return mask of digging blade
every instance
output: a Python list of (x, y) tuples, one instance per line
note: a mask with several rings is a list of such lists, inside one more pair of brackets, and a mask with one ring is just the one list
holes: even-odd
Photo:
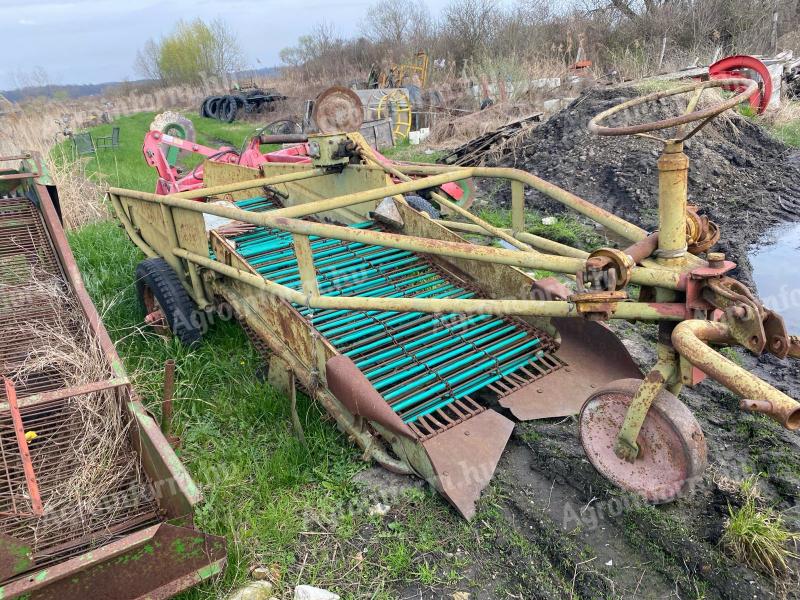
[(580, 319), (553, 319), (562, 337), (562, 345), (555, 355), (568, 365), (500, 399), (500, 404), (510, 412), (521, 421), (577, 415), (586, 399), (600, 387), (617, 379), (633, 378), (642, 379), (641, 372), (620, 340), (604, 324)]
[(482, 491), (490, 481), (514, 426), (513, 422), (492, 410), (487, 410), (423, 442), (423, 446), (429, 457), (434, 469), (434, 480), (429, 482), (467, 519), (471, 519), (476, 511), (475, 505)]

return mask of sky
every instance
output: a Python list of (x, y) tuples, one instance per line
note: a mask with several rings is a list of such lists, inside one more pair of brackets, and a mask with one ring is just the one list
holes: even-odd
[[(0, 21), (3, 25), (3, 45), (7, 57), (0, 66), (0, 89), (14, 89), (19, 79), (18, 74), (32, 71), (36, 67), (43, 67), (51, 84), (101, 83), (139, 78), (133, 67), (137, 51), (149, 37), (157, 38), (169, 32), (179, 19), (201, 18), (207, 21), (221, 16), (238, 36), (250, 68), (277, 66), (280, 49), (295, 44), (298, 37), (308, 32), (316, 24), (324, 21), (333, 24), (339, 34), (345, 36), (359, 32), (367, 10), (376, 0), (80, 0), (0, 0)], [(428, 7), (435, 15), (449, 0), (426, 0)]]

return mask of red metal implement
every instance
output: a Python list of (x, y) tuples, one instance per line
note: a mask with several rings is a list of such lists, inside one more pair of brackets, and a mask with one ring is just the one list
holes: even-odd
[(37, 516), (43, 516), (44, 512), (43, 506), (28, 446), (22, 419), (17, 401), (16, 390), (11, 380), (4, 377), (6, 395), (14, 426), (16, 438), (22, 462), (32, 506), (33, 513)]

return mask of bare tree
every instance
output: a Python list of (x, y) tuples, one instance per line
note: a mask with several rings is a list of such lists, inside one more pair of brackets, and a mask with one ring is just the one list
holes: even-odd
[(450, 50), (457, 62), (478, 57), (488, 49), (495, 32), (501, 12), (496, 0), (453, 0), (443, 11), (443, 28), (447, 33)]
[(431, 18), (427, 8), (421, 0), (408, 1), (404, 0), (381, 0), (368, 10), (366, 20), (362, 25), (362, 29), (367, 38), (374, 42), (402, 52), (407, 45), (418, 45), (430, 33), (431, 25)]

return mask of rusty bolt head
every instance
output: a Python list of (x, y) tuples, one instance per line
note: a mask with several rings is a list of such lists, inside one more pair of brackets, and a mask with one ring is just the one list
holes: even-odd
[(726, 256), (724, 253), (718, 252), (711, 252), (713, 253), (708, 253), (707, 258), (710, 267), (715, 268), (720, 268), (724, 267)]

